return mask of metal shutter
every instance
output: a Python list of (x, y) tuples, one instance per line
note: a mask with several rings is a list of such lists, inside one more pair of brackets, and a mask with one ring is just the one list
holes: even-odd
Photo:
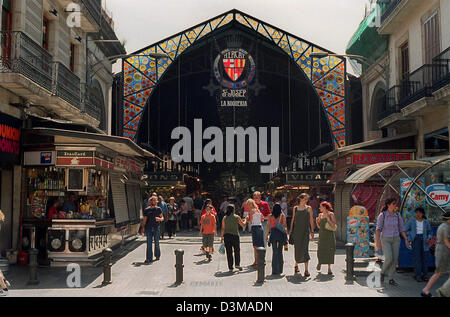
[(127, 199), (125, 185), (120, 179), (120, 174), (111, 173), (110, 175), (112, 196), (116, 225), (126, 225), (129, 221), (129, 217)]

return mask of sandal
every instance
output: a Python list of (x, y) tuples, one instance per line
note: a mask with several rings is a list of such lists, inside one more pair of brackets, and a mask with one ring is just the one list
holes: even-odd
[(305, 271), (304, 276), (306, 277), (310, 277), (311, 276), (309, 272), (307, 271)]
[(430, 293), (427, 294), (422, 291), (421, 294), (422, 297), (432, 297), (432, 294)]
[(316, 270), (319, 271), (321, 270), (321, 264), (319, 264), (316, 266)]
[(393, 286), (398, 286), (398, 283), (394, 282), (396, 281), (392, 279), (390, 281), (389, 279), (389, 284)]
[(298, 274), (300, 272), (298, 266), (295, 266), (294, 269), (294, 274)]

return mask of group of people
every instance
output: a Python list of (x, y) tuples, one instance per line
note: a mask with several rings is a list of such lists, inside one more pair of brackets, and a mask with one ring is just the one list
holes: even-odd
[[(419, 282), (428, 282), (420, 294), (424, 297), (431, 297), (431, 288), (444, 274), (448, 274), (450, 270), (450, 212), (443, 214), (443, 223), (438, 227), (435, 254), (436, 269), (432, 277), (428, 279), (428, 254), (430, 250), (431, 242), (433, 235), (430, 223), (425, 216), (425, 210), (421, 207), (416, 208), (415, 212), (416, 217), (404, 223), (400, 213), (396, 212), (397, 206), (395, 198), (386, 199), (385, 205), (377, 220), (376, 241), (376, 245), (379, 250), (382, 250), (385, 258), (381, 273), (381, 279), (383, 283), (386, 277), (390, 285), (398, 287), (398, 283), (394, 280), (399, 254), (400, 245), (401, 241), (400, 236), (404, 238), (406, 247), (413, 250), (415, 270), (415, 279)], [(441, 296), (450, 296), (450, 279), (436, 292)]]

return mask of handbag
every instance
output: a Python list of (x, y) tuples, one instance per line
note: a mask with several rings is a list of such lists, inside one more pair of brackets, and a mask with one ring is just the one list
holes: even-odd
[(328, 219), (325, 225), (325, 229), (329, 231), (335, 232), (337, 229), (337, 224), (333, 225), (335, 226), (330, 225), (330, 222), (329, 224)]
[(223, 255), (225, 254), (225, 248), (224, 243), (221, 243), (221, 244), (219, 248), (219, 253)]

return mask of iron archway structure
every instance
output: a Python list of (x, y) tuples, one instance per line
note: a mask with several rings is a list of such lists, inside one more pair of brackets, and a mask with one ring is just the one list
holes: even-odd
[[(290, 57), (309, 80), (319, 99), (328, 121), (335, 149), (346, 146), (346, 91), (345, 87), (346, 71), (345, 59), (338, 56), (329, 56), (319, 59), (314, 59), (309, 55), (314, 52), (324, 52), (332, 54), (334, 53), (237, 10), (232, 10), (227, 12), (147, 47), (134, 53), (122, 61), (123, 90), (123, 136), (135, 141), (146, 109), (151, 106), (150, 101), (153, 92), (172, 63), (182, 55), (184, 51), (201, 40), (230, 24), (237, 23), (246, 27), (256, 33), (265, 37), (285, 54)], [(157, 59), (146, 56), (151, 53), (160, 53), (169, 55), (167, 59)]]

